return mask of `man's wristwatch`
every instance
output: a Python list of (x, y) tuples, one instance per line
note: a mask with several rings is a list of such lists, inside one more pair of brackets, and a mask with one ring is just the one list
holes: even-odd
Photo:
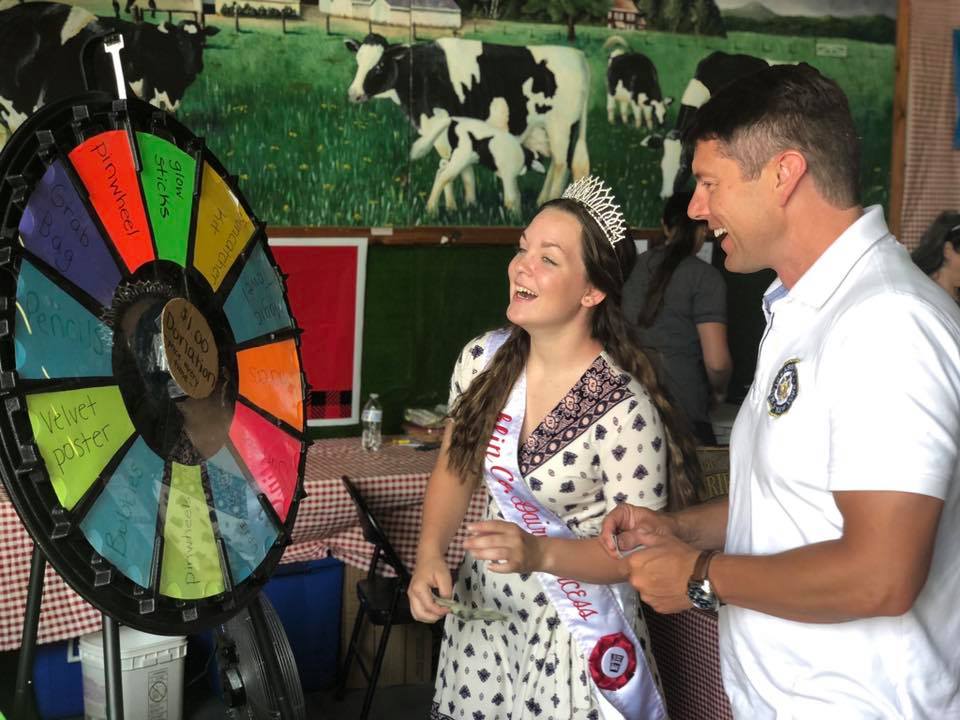
[(693, 573), (688, 582), (688, 598), (694, 607), (704, 610), (718, 610), (721, 603), (708, 576), (709, 565), (712, 558), (720, 552), (716, 550), (704, 550), (698, 557), (694, 567)]

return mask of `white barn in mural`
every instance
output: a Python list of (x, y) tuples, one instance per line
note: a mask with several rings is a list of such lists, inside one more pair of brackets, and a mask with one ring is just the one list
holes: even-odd
[(412, 24), (420, 26), (459, 29), (462, 24), (461, 10), (454, 0), (319, 0), (319, 9), (323, 12), (336, 16), (369, 21), (378, 24), (394, 25), (408, 27)]

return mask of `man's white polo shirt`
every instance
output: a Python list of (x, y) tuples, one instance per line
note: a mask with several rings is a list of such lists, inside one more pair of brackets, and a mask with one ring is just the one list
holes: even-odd
[(879, 206), (873, 206), (845, 231), (788, 292), (777, 280), (764, 298), (767, 328), (761, 343), (754, 381), (738, 415), (731, 435), (731, 487), (726, 552), (733, 554), (772, 554), (842, 536), (843, 520), (833, 500), (832, 491), (885, 490), (926, 494), (945, 500), (928, 581), (913, 608), (903, 616), (827, 624), (798, 623), (735, 607), (721, 609), (721, 654), (725, 686), (738, 718), (850, 719), (855, 718), (960, 718), (960, 341), (960, 312), (951, 298), (913, 265), (908, 255), (888, 231)]

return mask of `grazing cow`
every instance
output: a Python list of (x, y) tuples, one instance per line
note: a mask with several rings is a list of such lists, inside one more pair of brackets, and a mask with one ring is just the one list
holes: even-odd
[[(443, 38), (427, 44), (411, 45), (390, 45), (381, 35), (369, 34), (361, 44), (347, 39), (344, 45), (356, 55), (357, 71), (347, 93), (351, 102), (363, 102), (373, 98), (387, 98), (399, 104), (418, 131), (432, 119), (452, 116), (478, 119), (507, 131), (525, 143), (535, 128), (542, 127), (546, 132), (551, 159), (538, 203), (558, 197), (566, 184), (571, 143), (575, 141), (572, 163), (573, 177), (578, 178), (590, 173), (586, 137), (587, 107), (590, 83), (589, 68), (582, 52), (572, 48), (553, 46), (508, 46), (454, 38)], [(469, 166), (464, 179), (469, 204), (471, 171)]]
[[(4, 144), (6, 132), (12, 133), (31, 114), (45, 104), (83, 92), (82, 55), (85, 44), (92, 39), (113, 32), (120, 32), (124, 41), (121, 59), (125, 78), (133, 93), (161, 109), (173, 111), (178, 107), (186, 89), (202, 70), (202, 53), (205, 36), (217, 33), (216, 27), (201, 28), (195, 21), (182, 21), (178, 24), (132, 23), (111, 18), (98, 18), (82, 8), (58, 3), (32, 2), (13, 6), (0, 12), (0, 145)], [(113, 91), (116, 87), (110, 60), (99, 48), (93, 48), (91, 88)]]
[[(620, 48), (616, 48), (609, 54), (607, 69), (607, 110), (609, 124), (615, 124), (615, 112), (619, 104), (619, 113), (623, 123), (627, 125), (630, 112), (633, 113), (635, 127), (640, 128), (642, 121), (648, 130), (654, 130), (654, 120), (657, 127), (662, 127), (665, 121), (667, 108), (672, 102), (672, 98), (663, 96), (659, 82), (657, 70), (652, 61), (644, 53), (626, 52)], [(610, 39), (619, 39), (618, 35)]]
[(663, 142), (663, 156), (661, 162), (662, 180), (661, 197), (666, 198), (683, 189), (690, 177), (692, 158), (689, 152), (684, 152), (682, 145), (683, 134), (691, 124), (697, 109), (715, 93), (730, 82), (768, 67), (771, 61), (744, 54), (732, 54), (716, 51), (705, 57), (698, 63), (694, 76), (687, 85), (682, 97), (680, 110), (675, 128), (669, 132)]
[(440, 193), (468, 167), (479, 163), (495, 172), (503, 184), (504, 206), (508, 212), (518, 216), (522, 210), (517, 178), (530, 168), (542, 173), (546, 171), (540, 161), (541, 153), (524, 146), (517, 137), (504, 130), (492, 126), (480, 120), (461, 117), (446, 117), (432, 123), (433, 127), (424, 130), (419, 139), (412, 146), (410, 156), (412, 160), (422, 158), (438, 143), (446, 143), (445, 156), (440, 163), (426, 207), (429, 214), (436, 214)]

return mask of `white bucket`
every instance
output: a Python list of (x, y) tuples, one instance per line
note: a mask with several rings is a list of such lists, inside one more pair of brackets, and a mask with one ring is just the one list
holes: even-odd
[[(121, 627), (119, 632), (122, 676), (123, 708), (125, 720), (180, 720), (182, 715), (183, 671), (187, 642), (185, 637), (151, 635), (126, 627)], [(106, 720), (107, 714), (102, 633), (98, 632), (80, 637), (80, 651), (83, 681), (84, 711), (86, 720)]]

